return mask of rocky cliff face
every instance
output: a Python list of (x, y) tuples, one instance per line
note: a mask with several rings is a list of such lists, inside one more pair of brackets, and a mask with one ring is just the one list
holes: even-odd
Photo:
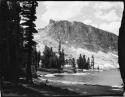
[(96, 52), (100, 51), (108, 53), (106, 52), (117, 52), (118, 48), (118, 36), (116, 36), (116, 35), (102, 30), (91, 26), (89, 25), (85, 25), (84, 23), (78, 22), (73, 22), (73, 23), (66, 21), (58, 21), (50, 20), (50, 23), (49, 24), (44, 30), (51, 36), (56, 40), (61, 39), (62, 43), (66, 44), (67, 42), (67, 44), (72, 46), (73, 45), (75, 47), (79, 47), (83, 48)]
[(44, 28), (39, 30), (37, 35), (35, 35), (35, 39), (38, 43), (38, 49), (40, 49), (42, 53), (42, 51), (44, 47), (44, 45), (48, 45), (52, 47), (56, 52), (58, 49), (58, 40), (60, 39), (62, 43), (62, 47), (67, 55), (66, 57), (73, 57), (77, 58), (78, 57), (80, 53), (87, 55), (89, 57), (91, 57), (92, 53), (95, 57), (95, 61), (96, 65), (100, 65), (103, 67), (108, 66), (113, 67), (118, 67), (118, 62), (117, 64), (118, 58), (117, 54), (118, 52), (118, 36), (116, 35), (102, 30), (80, 22), (74, 22), (62, 21), (58, 21), (50, 20), (49, 24)]

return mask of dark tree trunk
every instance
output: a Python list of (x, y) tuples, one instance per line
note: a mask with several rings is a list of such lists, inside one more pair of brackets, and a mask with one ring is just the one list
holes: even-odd
[(32, 52), (30, 48), (28, 51), (28, 58), (27, 62), (26, 75), (27, 82), (32, 82), (32, 77), (31, 66), (32, 62), (31, 58)]
[[(123, 80), (124, 86), (124, 91), (125, 89), (125, 11), (124, 9), (123, 14), (121, 25), (119, 32), (118, 46), (118, 50), (119, 60), (119, 64), (120, 68), (121, 76)], [(125, 6), (125, 1), (124, 4)]]
[(9, 12), (8, 7), (6, 1), (2, 0), (0, 2), (0, 23), (1, 21), (0, 26), (0, 32), (1, 30), (0, 35), (0, 65), (1, 67), (0, 68), (1, 72), (0, 72), (2, 75), (0, 76), (5, 77), (7, 75), (5, 71), (5, 69), (7, 66), (7, 36), (8, 22), (8, 10)]
[(18, 6), (16, 1), (10, 1), (4, 0), (6, 1), (0, 1), (2, 2), (1, 5), (1, 11), (0, 11), (2, 14), (0, 16), (2, 17), (0, 21), (1, 21), (1, 25), (2, 25), (0, 28), (2, 35), (0, 35), (2, 38), (3, 45), (2, 49), (3, 57), (4, 55), (2, 63), (3, 75), (5, 79), (10, 81), (17, 82), (18, 80), (18, 75), (19, 71), (18, 64), (16, 64), (20, 61), (17, 60), (19, 55), (17, 55), (18, 50), (19, 48), (17, 34), (20, 33), (19, 26), (20, 19), (19, 16), (19, 9), (18, 11), (19, 6)]

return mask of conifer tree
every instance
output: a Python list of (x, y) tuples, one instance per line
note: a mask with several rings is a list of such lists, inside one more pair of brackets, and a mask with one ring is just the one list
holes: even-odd
[(94, 69), (94, 56), (92, 54), (91, 61), (91, 68)]
[(32, 75), (31, 71), (32, 59), (32, 54), (33, 50), (32, 46), (37, 44), (33, 41), (33, 33), (37, 33), (37, 29), (36, 31), (34, 22), (36, 19), (36, 15), (35, 17), (36, 12), (36, 8), (38, 5), (39, 4), (35, 1), (23, 1), (22, 4), (21, 14), (23, 18), (22, 20), (24, 20), (24, 22), (20, 24), (24, 27), (25, 32), (24, 33), (24, 37), (25, 49), (27, 53), (27, 61), (26, 66), (27, 64), (26, 73), (26, 77), (28, 82), (32, 82)]
[(59, 62), (58, 64), (59, 60), (59, 59), (55, 53), (55, 51), (54, 53), (52, 47), (50, 48), (47, 46), (45, 46), (45, 48), (43, 52), (43, 55), (41, 60), (42, 60), (43, 67), (46, 68), (52, 68), (59, 69)]
[(13, 64), (12, 69), (13, 71), (14, 67), (15, 67), (15, 72), (14, 72), (13, 73), (13, 77), (15, 75), (14, 79), (15, 81), (18, 80), (20, 73), (20, 66), (22, 65), (21, 62), (22, 64), (21, 60), (22, 56), (20, 53), (22, 52), (22, 43), (21, 45), (22, 41), (22, 35), (20, 25), (20, 15), (19, 15), (21, 11), (21, 9), (19, 3), (20, 2), (18, 2), (14, 0), (13, 2), (12, 0), (12, 4), (11, 2), (12, 6), (10, 12), (10, 16), (12, 20), (12, 22), (10, 21), (11, 22), (10, 25), (11, 32), (9, 33), (11, 33), (11, 37), (12, 37), (14, 38), (9, 40), (11, 40), (10, 43), (11, 44), (12, 44), (10, 48), (10, 53), (12, 58), (13, 55), (13, 58), (11, 60), (11, 64)]
[(89, 69), (90, 65), (90, 61), (89, 56), (86, 64), (86, 69)]
[(59, 40), (59, 46), (58, 51), (59, 55), (58, 64), (58, 69), (61, 70), (61, 40)]
[(50, 48), (46, 45), (45, 44), (45, 48), (43, 52), (42, 61), (43, 67), (48, 68), (49, 60), (50, 55), (48, 54), (50, 54), (49, 49)]
[(8, 18), (9, 10), (7, 4), (8, 3), (4, 0), (1, 0), (0, 3), (0, 23), (1, 21), (0, 26), (0, 32), (1, 30), (0, 37), (0, 54), (1, 52), (0, 56), (0, 60), (1, 58), (0, 63), (0, 73), (1, 77), (0, 75), (1, 79), (6, 75), (5, 69), (7, 64), (7, 61), (4, 61), (8, 59), (4, 56), (8, 56), (7, 55), (6, 51), (7, 53), (6, 46), (7, 34), (7, 30), (8, 24), (7, 26), (8, 22)]
[[(21, 38), (20, 27), (19, 22), (20, 24), (20, 19), (19, 15), (20, 11), (20, 7), (19, 2), (15, 1), (16, 0), (12, 1), (10, 1), (4, 0), (6, 1), (1, 0), (0, 3), (0, 16), (1, 26), (0, 24), (1, 35), (0, 35), (2, 40), (1, 43), (3, 42), (3, 45), (4, 49), (2, 49), (0, 50), (2, 51), (1, 55), (3, 52), (3, 54), (3, 60), (1, 56), (2, 64), (4, 65), (3, 67), (4, 73), (4, 77), (12, 81), (18, 82), (16, 81), (18, 81), (19, 73), (19, 64), (21, 63), (19, 59), (21, 56), (19, 54), (21, 46), (20, 44), (21, 42), (20, 43)], [(3, 51), (2, 50), (4, 50), (4, 52), (4, 54)]]
[(72, 58), (72, 62), (73, 68), (74, 73), (76, 73), (76, 67), (75, 60), (76, 59)]
[(85, 55), (83, 55), (83, 67), (85, 70), (86, 59)]
[(6, 79), (10, 76), (9, 74), (11, 73), (9, 69), (11, 69), (9, 67), (10, 63), (9, 50), (10, 45), (9, 44), (9, 34), (10, 36), (9, 29), (9, 14), (10, 12), (9, 5), (6, 0), (1, 0), (0, 3), (0, 23), (1, 21), (0, 26), (0, 32), (1, 30), (0, 35), (0, 54), (1, 52), (0, 57), (1, 61), (0, 59), (1, 72), (2, 76)]
[(61, 66), (64, 66), (65, 62), (65, 56), (64, 49), (62, 49), (61, 56)]
[(81, 54), (80, 53), (79, 59), (77, 61), (78, 67), (79, 69), (83, 69), (83, 59)]

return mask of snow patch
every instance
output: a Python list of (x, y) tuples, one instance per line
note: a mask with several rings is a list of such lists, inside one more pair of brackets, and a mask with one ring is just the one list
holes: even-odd
[(86, 75), (90, 73), (75, 73), (71, 75), (76, 75), (80, 76), (81, 75)]
[(53, 74), (47, 74), (43, 76), (47, 77), (55, 77), (55, 75)]
[(104, 63), (106, 64), (99, 66), (103, 69), (115, 69), (116, 67), (115, 66), (108, 63)]
[[(79, 75), (77, 76), (82, 75), (86, 75), (90, 73), (55, 73), (53, 74), (47, 74), (43, 76), (48, 77), (55, 77), (57, 75)], [(42, 76), (41, 75), (41, 77), (42, 77)]]
[(119, 86), (115, 85), (111, 87), (116, 88), (123, 88), (122, 84), (121, 86)]

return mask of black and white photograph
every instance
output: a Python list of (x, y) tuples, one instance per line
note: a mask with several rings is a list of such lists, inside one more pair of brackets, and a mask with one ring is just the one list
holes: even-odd
[(7, 0), (0, 0), (0, 67), (0, 75), (1, 79), (0, 84), (0, 91), (1, 97), (31, 97), (54, 96), (90, 96), (88, 97), (97, 96), (110, 96), (125, 97), (125, 70), (124, 66), (125, 62), (125, 47), (123, 47), (125, 40), (125, 35), (124, 37), (125, 29), (125, 22), (124, 1), (41, 1), (33, 0), (35, 1)]

